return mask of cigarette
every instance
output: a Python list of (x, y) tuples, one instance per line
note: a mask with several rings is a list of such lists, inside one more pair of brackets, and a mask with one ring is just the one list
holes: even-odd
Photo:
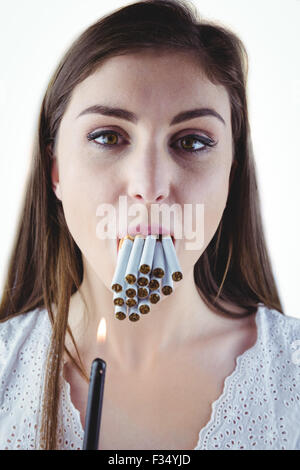
[(160, 293), (158, 289), (156, 290), (151, 292), (150, 296), (149, 294), (149, 299), (151, 303), (156, 304), (160, 299)]
[(131, 298), (136, 296), (137, 294), (137, 289), (136, 285), (127, 285), (126, 292), (127, 297)]
[[(125, 273), (125, 277), (126, 281), (130, 284), (134, 284), (137, 280), (138, 274), (138, 268), (140, 263), (141, 255), (143, 250), (144, 242), (145, 244), (144, 236), (140, 234), (137, 234), (134, 239), (133, 245), (130, 254), (128, 261), (128, 262)], [(124, 243), (122, 246), (123, 247)]]
[(126, 300), (126, 302), (125, 302), (127, 306), (132, 307), (138, 304), (138, 300), (137, 297), (133, 297), (131, 298), (127, 297)]
[(160, 285), (160, 278), (157, 277), (152, 274), (151, 273), (149, 285), (149, 289), (153, 291), (159, 289)]
[(116, 292), (122, 291), (123, 287), (124, 278), (125, 272), (133, 245), (133, 237), (127, 235), (120, 242), (121, 246), (119, 249), (116, 267), (111, 286), (111, 289)]
[(145, 314), (149, 313), (150, 309), (150, 303), (148, 298), (144, 299), (139, 300), (138, 307), (139, 310), (141, 314)]
[(148, 286), (149, 282), (150, 282), (150, 278), (149, 274), (145, 274), (139, 273), (139, 278), (138, 276), (137, 284), (142, 287), (144, 286)]
[(153, 235), (149, 234), (151, 235), (147, 235), (145, 241), (141, 258), (139, 266), (139, 271), (144, 274), (146, 274), (150, 273), (152, 266), (154, 253), (156, 245), (156, 240), (158, 239), (158, 235)]
[(125, 305), (121, 306), (117, 305), (116, 307), (115, 305), (115, 318), (122, 320), (126, 318), (127, 314), (127, 307)]
[(164, 295), (170, 295), (173, 291), (173, 282), (170, 270), (167, 262), (166, 265), (166, 272), (164, 277), (162, 278), (161, 283), (161, 290)]
[(162, 242), (159, 240), (157, 240), (155, 248), (153, 263), (152, 268), (152, 274), (158, 278), (162, 278), (164, 275), (165, 270), (164, 263), (164, 256)]
[(166, 262), (167, 263), (171, 273), (172, 279), (175, 281), (180, 281), (183, 277), (183, 276), (174, 245), (172, 239), (170, 235), (163, 235), (162, 238), (162, 244), (165, 256)]
[(120, 306), (124, 304), (125, 302), (125, 296), (124, 291), (120, 291), (122, 292), (114, 292), (113, 301), (114, 305), (118, 305)]
[(146, 285), (146, 287), (139, 287), (138, 290), (138, 297), (141, 298), (146, 298), (149, 294), (149, 289)]
[(128, 234), (120, 240), (117, 264), (111, 287), (114, 292), (113, 301), (115, 309), (115, 317), (122, 320), (128, 316), (130, 321), (135, 322), (139, 320), (141, 315), (149, 313), (151, 309), (151, 304), (156, 304), (161, 298), (161, 294), (169, 295), (174, 291), (173, 281), (180, 281), (183, 276), (172, 239), (170, 235), (151, 235), (145, 236), (138, 233), (134, 238)]
[(141, 316), (141, 314), (138, 309), (138, 308), (134, 306), (135, 307), (130, 307), (129, 312), (129, 317), (128, 315), (129, 320), (133, 321), (134, 322), (139, 320)]

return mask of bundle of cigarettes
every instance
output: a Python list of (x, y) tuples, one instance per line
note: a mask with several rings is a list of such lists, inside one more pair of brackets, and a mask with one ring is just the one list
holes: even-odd
[(120, 240), (116, 269), (112, 281), (111, 288), (113, 292), (114, 314), (117, 319), (122, 320), (128, 316), (129, 320), (136, 321), (140, 319), (141, 315), (149, 313), (151, 304), (157, 303), (161, 298), (161, 292), (165, 295), (170, 295), (173, 291), (173, 281), (179, 282), (183, 277), (171, 235), (145, 235), (138, 234), (134, 236), (127, 235)]

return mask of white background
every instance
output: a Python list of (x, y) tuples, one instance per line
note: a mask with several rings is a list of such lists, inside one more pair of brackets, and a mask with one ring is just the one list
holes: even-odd
[[(300, 257), (299, 243), (300, 237), (299, 217), (300, 185), (299, 119), (300, 115), (300, 63), (299, 44), (300, 0), (194, 0), (193, 3), (204, 18), (215, 20), (236, 32), (243, 41), (249, 54), (249, 75), (248, 92), (250, 120), (266, 238), (285, 314), (300, 318), (300, 308), (298, 300)], [(1, 230), (0, 257), (0, 286), (1, 292), (20, 207), (40, 105), (50, 77), (64, 53), (79, 34), (103, 15), (130, 3), (126, 1), (84, 0), (53, 0), (49, 2), (38, 0), (0, 0), (1, 11), (0, 24), (0, 51), (1, 63), (0, 86), (0, 128), (1, 146), (0, 169)]]

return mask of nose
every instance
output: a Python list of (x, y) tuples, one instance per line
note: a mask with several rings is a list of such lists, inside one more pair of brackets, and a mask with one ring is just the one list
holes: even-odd
[(131, 166), (128, 170), (128, 196), (132, 198), (133, 201), (149, 205), (152, 203), (161, 203), (169, 197), (171, 178), (171, 169), (167, 168), (168, 163), (159, 150), (153, 151), (149, 149), (141, 152), (131, 160)]

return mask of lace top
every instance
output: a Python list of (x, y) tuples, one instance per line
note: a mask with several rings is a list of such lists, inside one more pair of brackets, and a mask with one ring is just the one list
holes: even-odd
[[(212, 405), (212, 413), (209, 422), (200, 430), (197, 444), (194, 450), (211, 449), (300, 450), (300, 319), (283, 315), (276, 310), (271, 310), (260, 303), (256, 314), (257, 336), (256, 344), (237, 357), (235, 370), (225, 380), (222, 394)], [(37, 309), (0, 324), (0, 449), (38, 449), (38, 435), (41, 418), (41, 409), (46, 358), (52, 328), (46, 310)], [(58, 432), (60, 449), (81, 449), (83, 442), (83, 431), (80, 419), (80, 414), (71, 401), (70, 386), (65, 380), (61, 372), (60, 425)]]

